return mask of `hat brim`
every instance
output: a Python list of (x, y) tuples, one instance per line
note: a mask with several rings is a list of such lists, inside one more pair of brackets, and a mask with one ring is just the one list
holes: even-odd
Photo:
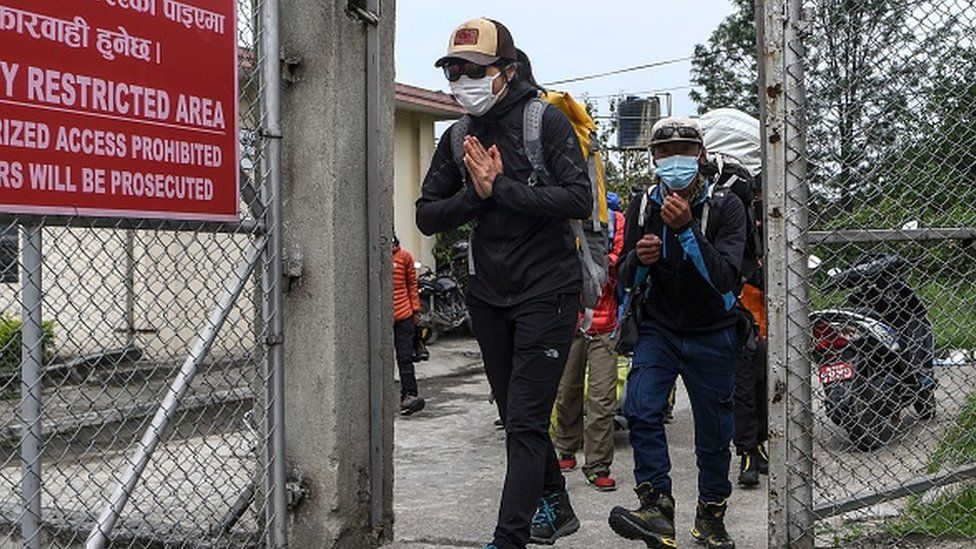
[(441, 58), (435, 62), (435, 67), (441, 67), (445, 65), (453, 59), (458, 59), (485, 66), (491, 65), (502, 59), (497, 56), (491, 56), (483, 53), (467, 51), (468, 52), (460, 52), (452, 53)]

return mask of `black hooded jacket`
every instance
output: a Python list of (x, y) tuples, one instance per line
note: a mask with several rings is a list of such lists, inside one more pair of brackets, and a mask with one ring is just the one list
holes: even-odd
[(568, 118), (558, 108), (546, 108), (542, 124), (542, 141), (545, 160), (552, 180), (552, 184), (531, 187), (526, 183), (533, 171), (523, 149), (523, 113), (525, 105), (538, 91), (519, 78), (511, 83), (508, 93), (486, 114), (473, 118), (468, 134), (477, 137), (485, 148), (498, 145), (505, 171), (494, 180), (492, 196), (484, 200), (477, 195), (472, 182), (463, 183), (461, 170), (453, 158), (448, 130), (440, 141), (424, 181), (421, 195), (416, 204), (416, 224), (425, 235), (451, 230), (473, 220), (472, 252), (475, 274), (469, 277), (468, 300), (475, 305), (509, 307), (540, 296), (565, 293), (578, 293), (581, 289), (581, 269), (572, 232), (567, 220), (588, 218), (592, 208), (591, 186), (577, 137)]
[(682, 332), (705, 332), (735, 326), (739, 316), (733, 305), (742, 285), (740, 275), (745, 239), (746, 218), (741, 200), (731, 193), (726, 194), (718, 212), (712, 211), (718, 218), (715, 223), (708, 222), (707, 236), (700, 227), (706, 197), (691, 205), (692, 223), (676, 231), (664, 224), (661, 214), (663, 200), (660, 185), (649, 189), (644, 227), (639, 226), (642, 198), (639, 194), (631, 200), (626, 217), (623, 251), (618, 262), (618, 283), (624, 287), (632, 287), (640, 261), (636, 254), (636, 244), (645, 234), (656, 234), (662, 241), (662, 256), (649, 270), (650, 289), (642, 304), (646, 316), (675, 331)]

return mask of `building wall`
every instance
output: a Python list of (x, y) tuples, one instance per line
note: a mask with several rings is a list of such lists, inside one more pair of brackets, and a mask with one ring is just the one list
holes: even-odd
[(426, 114), (398, 109), (395, 115), (394, 145), (395, 159), (394, 194), (394, 226), (402, 247), (411, 253), (415, 259), (427, 266), (434, 266), (433, 250), (436, 239), (422, 235), (415, 225), (415, 202), (419, 197), (422, 184), (434, 152), (434, 117)]
[[(160, 231), (135, 231), (134, 257), (134, 327), (144, 332), (135, 336), (134, 344), (144, 350), (145, 361), (167, 361), (185, 358), (199, 330), (205, 326), (227, 280), (245, 256), (250, 243), (248, 237), (218, 234)], [(42, 284), (44, 293), (42, 319), (53, 322), (55, 354), (63, 358), (92, 354), (126, 345), (126, 235), (124, 230), (68, 228), (53, 227), (43, 231), (43, 257)], [(211, 357), (217, 359), (250, 353), (255, 342), (252, 330), (254, 312), (250, 295), (254, 285), (249, 285), (228, 318), (212, 350)], [(12, 317), (21, 317), (20, 283), (0, 284), (0, 314)]]

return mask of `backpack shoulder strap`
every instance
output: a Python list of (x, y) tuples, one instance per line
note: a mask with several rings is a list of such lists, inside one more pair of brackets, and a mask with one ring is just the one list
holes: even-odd
[(542, 139), (542, 126), (544, 113), (549, 103), (538, 97), (534, 97), (526, 103), (523, 113), (523, 144), (526, 155), (533, 169), (533, 173), (530, 177), (528, 184), (532, 186), (539, 184), (548, 184), (550, 180), (550, 175), (545, 162)]
[(465, 114), (451, 127), (450, 136), (450, 142), (452, 154), (454, 160), (462, 174), (462, 182), (467, 183), (467, 176), (468, 172), (464, 163), (464, 138), (469, 132), (472, 120), (470, 115)]
[(638, 217), (638, 226), (643, 228), (646, 223), (647, 214), (650, 196), (657, 190), (658, 186), (655, 184), (647, 189), (642, 195)]
[(703, 234), (708, 238), (711, 234), (709, 229), (714, 227), (708, 225), (710, 221), (721, 218), (719, 214), (723, 202), (730, 191), (729, 185), (725, 184), (720, 185), (715, 183), (709, 188), (708, 197), (703, 207), (700, 228)]

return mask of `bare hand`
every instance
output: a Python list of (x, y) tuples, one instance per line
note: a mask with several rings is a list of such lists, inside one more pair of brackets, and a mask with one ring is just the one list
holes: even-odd
[(637, 243), (636, 248), (637, 257), (643, 265), (652, 265), (660, 259), (662, 243), (661, 239), (655, 235), (651, 234), (647, 234)]
[(415, 326), (420, 324), (421, 320), (421, 316), (420, 313), (414, 313), (412, 317), (412, 321)]
[(664, 222), (673, 229), (680, 229), (688, 225), (692, 219), (691, 210), (687, 201), (683, 198), (676, 194), (671, 194), (666, 198), (662, 207), (662, 211), (661, 215)]
[(486, 150), (477, 138), (467, 135), (464, 140), (465, 155), (464, 160), (477, 193), (484, 200), (492, 195), (494, 179), (501, 173), (501, 156), (496, 147), (492, 146), (493, 153)]

